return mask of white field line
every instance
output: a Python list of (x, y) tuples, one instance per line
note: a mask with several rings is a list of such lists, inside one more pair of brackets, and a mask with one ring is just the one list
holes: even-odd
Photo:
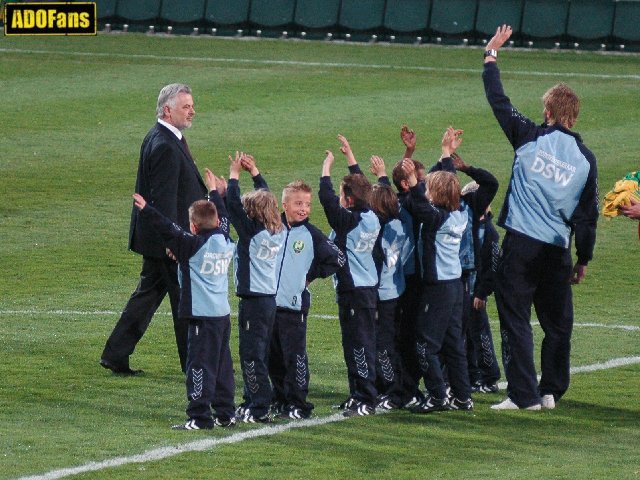
[[(301, 67), (355, 69), (410, 71), (453, 73), (469, 73), (477, 75), (481, 68), (458, 68), (419, 66), (375, 64), (345, 63), (337, 62), (319, 62), (284, 60), (211, 57), (165, 56), (146, 54), (127, 54), (112, 52), (82, 52), (47, 50), (0, 48), (1, 53), (26, 54), (61, 55), (63, 56), (97, 58), (121, 58), (137, 60), (156, 60), (177, 62), (182, 61), (235, 64), (285, 66)], [(549, 72), (512, 70), (503, 70), (502, 74), (543, 77), (564, 77), (610, 79), (623, 79), (640, 80), (640, 75), (628, 74), (604, 74), (580, 72)]]
[[(281, 425), (264, 427), (234, 434), (226, 437), (200, 440), (187, 443), (153, 449), (136, 455), (117, 457), (100, 462), (90, 462), (79, 466), (53, 470), (43, 474), (23, 477), (17, 480), (53, 480), (83, 473), (96, 471), (128, 464), (141, 463), (160, 460), (175, 456), (183, 453), (208, 450), (220, 445), (232, 444), (255, 438), (273, 436), (293, 429), (319, 426), (346, 420), (341, 414), (334, 414), (329, 416), (293, 422)], [(623, 357), (596, 364), (571, 368), (571, 374), (603, 370), (640, 363), (640, 357)], [(500, 389), (506, 389), (506, 383), (502, 382), (499, 385)]]
[[(0, 310), (0, 316), (16, 316), (25, 315), (29, 316), (40, 315), (79, 316), (118, 316), (121, 312), (117, 311), (105, 310), (86, 311), (78, 310), (64, 310), (60, 309), (50, 310), (38, 310), (34, 309), (18, 310), (12, 310)], [(596, 323), (574, 323), (574, 327), (587, 328), (619, 329), (629, 331), (640, 331), (640, 326)], [(338, 316), (334, 315), (320, 314), (310, 314), (309, 318), (313, 319), (330, 320), (337, 320)], [(156, 315), (170, 316), (171, 312), (157, 312)], [(538, 322), (533, 321), (532, 326), (539, 326)], [(232, 312), (231, 316), (237, 316), (237, 312)]]

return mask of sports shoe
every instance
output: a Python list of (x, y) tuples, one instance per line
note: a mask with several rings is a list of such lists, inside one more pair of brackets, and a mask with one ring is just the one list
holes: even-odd
[(208, 429), (212, 429), (214, 425), (198, 425), (195, 419), (189, 419), (185, 424), (181, 424), (175, 425), (172, 426), (171, 429), (176, 430), (193, 430)]
[(541, 400), (541, 404), (542, 408), (547, 409), (554, 409), (555, 407), (555, 399), (553, 395), (551, 394), (547, 394), (542, 396)]
[(410, 409), (411, 407), (416, 406), (426, 399), (425, 398), (424, 395), (420, 392), (417, 393), (417, 394), (412, 397), (409, 401), (404, 404), (402, 408), (406, 409)]
[(283, 402), (275, 401), (277, 402), (272, 403), (270, 407), (270, 412), (274, 417), (279, 416), (286, 416), (287, 412), (287, 410), (286, 406)]
[(495, 383), (488, 383), (476, 382), (472, 387), (472, 392), (477, 393), (495, 393), (499, 391), (499, 386)]
[[(492, 405), (490, 408), (494, 410), (516, 410), (520, 409), (508, 396), (504, 401), (498, 404)], [(525, 410), (531, 410), (533, 411), (541, 409), (541, 404), (535, 404), (525, 408)]]
[(282, 417), (289, 418), (295, 420), (307, 419), (311, 417), (311, 412), (300, 409), (300, 408), (293, 407), (288, 410), (282, 413)]
[(345, 410), (350, 408), (358, 402), (352, 397), (348, 397), (345, 401), (338, 405), (333, 405), (332, 408), (337, 409)]
[(401, 406), (392, 401), (388, 395), (383, 395), (378, 397), (377, 402), (376, 408), (389, 411), (392, 410), (399, 409), (400, 407)]
[(361, 402), (354, 401), (354, 404), (343, 412), (343, 416), (348, 417), (361, 416), (365, 416), (374, 415), (376, 412), (375, 408)]
[(414, 413), (431, 413), (431, 412), (447, 410), (449, 409), (449, 398), (439, 399), (429, 396), (423, 401), (419, 404), (415, 406), (410, 408), (410, 411)]
[(461, 410), (468, 411), (473, 410), (474, 406), (472, 399), (470, 398), (465, 401), (460, 400), (455, 397), (449, 398), (449, 410)]
[(216, 417), (215, 419), (214, 417), (214, 425), (218, 427), (228, 428), (235, 427), (237, 422), (235, 417), (227, 418)]
[(256, 416), (251, 413), (250, 409), (246, 409), (244, 414), (241, 419), (243, 423), (273, 423), (273, 419), (268, 413), (261, 416)]
[(247, 408), (245, 404), (242, 404), (238, 406), (235, 411), (235, 415), (237, 419), (241, 419), (245, 414), (245, 413), (247, 410)]

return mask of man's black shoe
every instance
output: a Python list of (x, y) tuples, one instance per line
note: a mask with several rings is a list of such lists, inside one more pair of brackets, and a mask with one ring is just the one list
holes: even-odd
[(115, 374), (127, 376), (136, 376), (142, 374), (144, 370), (133, 370), (129, 367), (121, 367), (114, 365), (105, 359), (101, 359), (100, 364), (103, 368), (111, 370)]

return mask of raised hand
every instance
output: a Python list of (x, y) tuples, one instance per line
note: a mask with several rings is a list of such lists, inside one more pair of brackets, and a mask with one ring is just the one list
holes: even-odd
[(379, 178), (385, 176), (387, 176), (384, 161), (381, 157), (373, 155), (370, 159), (370, 171)]

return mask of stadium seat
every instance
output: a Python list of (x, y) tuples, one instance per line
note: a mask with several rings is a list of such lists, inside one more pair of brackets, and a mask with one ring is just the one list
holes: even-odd
[(249, 15), (249, 8), (250, 0), (208, 0), (205, 11), (205, 21), (218, 25), (228, 26), (229, 25), (241, 25), (247, 22)]
[(342, 4), (339, 19), (339, 25), (349, 30), (362, 31), (379, 29), (383, 23), (385, 0), (342, 0)]
[(430, 29), (437, 34), (444, 34), (455, 35), (473, 31), (474, 29), (477, 6), (477, 1), (463, 0), (433, 0), (430, 23)]
[(387, 0), (384, 18), (384, 26), (388, 29), (397, 32), (419, 32), (427, 29), (429, 22), (429, 17), (431, 5), (431, 0)]
[(475, 26), (476, 31), (481, 37), (490, 38), (495, 32), (498, 26), (505, 24), (510, 25), (515, 33), (520, 31), (521, 20), (523, 4), (523, 0), (479, 0)]
[(640, 1), (622, 0), (617, 0), (615, 7), (615, 17), (612, 34), (615, 38), (620, 40), (636, 42), (640, 41)]
[(152, 20), (158, 18), (161, 4), (161, 0), (138, 0), (132, 1), (122, 0), (118, 2), (116, 12), (118, 16), (132, 22), (136, 22), (148, 20)]
[(116, 13), (117, 0), (100, 0), (96, 2), (97, 12), (97, 16), (99, 20), (114, 17)]
[(285, 26), (292, 23), (295, 6), (295, 0), (252, 0), (251, 5), (249, 18), (251, 22), (262, 27), (268, 27)]
[(179, 2), (175, 1), (164, 1), (161, 8), (160, 15), (161, 18), (170, 22), (183, 23), (192, 23), (201, 21), (203, 19), (205, 11), (205, 0), (180, 0)]
[(601, 0), (571, 0), (567, 25), (567, 34), (577, 39), (592, 39), (605, 38), (609, 36), (612, 28), (615, 8), (613, 1)]
[(566, 0), (525, 0), (525, 3), (523, 12), (521, 33), (527, 37), (550, 39), (561, 37), (565, 34), (569, 7), (569, 2)]
[(338, 19), (340, 4), (340, 0), (298, 0), (296, 6), (294, 18), (294, 22), (301, 27), (316, 29), (333, 27), (338, 23)]

